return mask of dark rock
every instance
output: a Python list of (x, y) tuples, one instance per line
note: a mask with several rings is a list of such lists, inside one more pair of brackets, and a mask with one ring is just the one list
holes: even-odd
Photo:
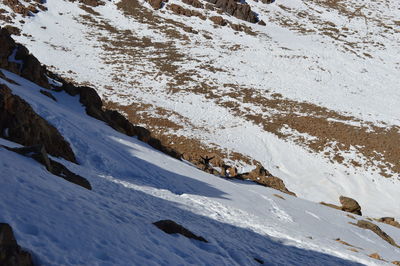
[(208, 243), (208, 241), (202, 237), (196, 235), (187, 229), (182, 226), (171, 220), (161, 220), (152, 224), (156, 226), (161, 230), (168, 234), (180, 234), (186, 237), (207, 243)]
[[(11, 38), (10, 34), (7, 29), (2, 28), (0, 31), (0, 68), (4, 68), (33, 82), (43, 87), (47, 88), (51, 87), (46, 76), (46, 67), (41, 65), (37, 58), (30, 54), (28, 50), (23, 46), (17, 43)], [(10, 62), (9, 58), (15, 51), (15, 59), (22, 63), (16, 62)]]
[(58, 130), (37, 114), (34, 111), (29, 104), (19, 97), (12, 94), (10, 89), (6, 86), (0, 83), (0, 136), (11, 141), (27, 146), (42, 144), (45, 146), (47, 152), (52, 155), (57, 157), (61, 157), (72, 162), (76, 163), (75, 156), (69, 144), (58, 131)]
[(239, 19), (253, 23), (259, 22), (258, 21), (257, 15), (253, 12), (248, 4), (243, 4), (234, 0), (206, 0), (209, 2), (213, 4), (218, 8), (222, 10), (226, 13), (235, 17)]
[(265, 26), (266, 26), (266, 23), (262, 20), (261, 19), (258, 23), (258, 25)]
[(57, 102), (57, 100), (49, 91), (41, 90), (40, 89), (40, 93), (48, 97), (54, 101)]
[(264, 264), (264, 261), (260, 259), (257, 258), (253, 258), (254, 260), (260, 264)]
[(49, 158), (44, 146), (42, 145), (36, 145), (34, 146), (18, 148), (13, 148), (2, 146), (9, 150), (28, 157), (32, 158), (41, 164), (44, 165), (49, 172), (64, 179), (69, 182), (76, 184), (85, 188), (91, 190), (91, 186), (89, 182), (84, 178), (80, 176), (75, 174), (69, 170), (63, 165)]
[(51, 165), (50, 160), (44, 146), (40, 144), (39, 145), (29, 146), (30, 147), (14, 148), (10, 148), (6, 147), (7, 149), (22, 155), (25, 156), (30, 157), (34, 159), (38, 162), (45, 166), (48, 171), (51, 172), (53, 170)]
[(88, 180), (74, 173), (69, 170), (63, 165), (51, 159), (50, 160), (52, 171), (50, 172), (64, 179), (69, 182), (73, 183), (89, 190), (93, 189), (92, 188), (91, 185)]
[(14, 236), (12, 228), (6, 223), (0, 223), (0, 265), (9, 266), (33, 266), (32, 258), (29, 253), (21, 249), (16, 240)]
[(18, 28), (14, 26), (10, 25), (7, 25), (3, 27), (12, 35), (15, 35), (20, 36), (21, 34), (21, 30)]
[(214, 21), (214, 24), (218, 25), (223, 26), (227, 25), (227, 21), (220, 16), (213, 16), (209, 18), (213, 23)]
[(342, 205), (342, 210), (348, 212), (359, 215), (362, 215), (361, 208), (361, 207), (358, 203), (358, 202), (353, 199), (348, 197), (340, 196), (339, 200)]

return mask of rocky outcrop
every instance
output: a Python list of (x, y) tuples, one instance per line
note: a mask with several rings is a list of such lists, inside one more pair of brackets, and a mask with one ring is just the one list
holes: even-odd
[(207, 19), (206, 18), (203, 14), (197, 11), (193, 10), (187, 9), (179, 5), (175, 4), (169, 4), (167, 7), (167, 9), (178, 15), (181, 15), (189, 17), (194, 16), (198, 17), (203, 20)]
[(18, 245), (13, 233), (11, 226), (5, 223), (0, 223), (0, 265), (11, 266), (33, 266), (32, 256), (26, 251), (22, 250), (22, 248)]
[(161, 230), (168, 234), (179, 234), (191, 239), (193, 239), (207, 243), (208, 243), (208, 241), (202, 237), (196, 235), (184, 227), (171, 220), (160, 220), (160, 221), (153, 223), (153, 224)]
[(362, 215), (361, 208), (361, 207), (358, 203), (358, 202), (353, 199), (348, 197), (340, 196), (339, 200), (342, 205), (343, 206), (338, 206), (333, 204), (322, 202), (320, 202), (320, 204), (333, 208), (340, 210), (358, 215)]
[(383, 217), (379, 219), (376, 220), (379, 222), (385, 223), (395, 227), (400, 228), (400, 224), (399, 222), (394, 219), (396, 218), (390, 217)]
[(400, 246), (396, 244), (396, 242), (378, 226), (371, 222), (364, 220), (360, 220), (356, 223), (349, 223), (361, 228), (369, 230), (373, 232), (379, 236), (381, 238), (390, 244), (396, 247), (400, 248)]
[(150, 131), (142, 127), (132, 125), (120, 112), (113, 110), (104, 110), (102, 101), (100, 97), (94, 89), (89, 87), (76, 87), (70, 83), (64, 81), (61, 89), (64, 90), (72, 96), (79, 95), (80, 101), (85, 107), (87, 114), (99, 120), (103, 121), (116, 130), (129, 136), (137, 136), (138, 139), (148, 144), (154, 148), (168, 155), (177, 159), (181, 159), (181, 154), (172, 149), (167, 147), (158, 139), (152, 137)]
[(357, 201), (351, 198), (343, 196), (340, 196), (339, 200), (342, 205), (342, 210), (347, 212), (359, 215), (362, 215), (361, 208)]
[(63, 165), (49, 158), (45, 149), (43, 145), (36, 145), (34, 146), (18, 148), (11, 148), (4, 146), (2, 146), (9, 150), (28, 157), (32, 158), (41, 164), (44, 165), (49, 172), (57, 176), (62, 178), (67, 181), (75, 184), (90, 190), (92, 189), (90, 183), (84, 178), (74, 173), (69, 170)]
[(223, 26), (227, 25), (227, 21), (220, 16), (213, 16), (209, 18), (214, 24), (218, 25)]
[(55, 127), (49, 124), (46, 120), (41, 117), (31, 108), (29, 104), (19, 97), (12, 94), (10, 89), (6, 85), (0, 84), (0, 136), (4, 138), (26, 146), (30, 146), (38, 144), (42, 144), (50, 154), (56, 157), (61, 157), (72, 162), (76, 163), (76, 158), (69, 144), (62, 136)]
[(0, 68), (4, 68), (33, 82), (45, 88), (51, 88), (47, 78), (46, 73), (46, 67), (40, 64), (36, 57), (30, 54), (26, 47), (16, 43), (11, 37), (9, 33), (6, 29), (2, 28), (0, 30)]
[(241, 1), (229, 0), (206, 0), (209, 2), (213, 4), (218, 8), (222, 10), (226, 13), (235, 17), (239, 19), (253, 23), (255, 23), (259, 21), (257, 15), (253, 12), (248, 4), (243, 4), (239, 2)]
[(182, 0), (183, 3), (190, 5), (196, 8), (204, 8), (204, 5), (198, 0)]
[(93, 189), (92, 188), (91, 185), (87, 179), (72, 172), (62, 164), (50, 159), (51, 169), (52, 167), (51, 173), (59, 177), (60, 177), (69, 182), (80, 186), (89, 190)]
[(288, 190), (285, 185), (282, 179), (279, 178), (274, 176), (269, 172), (262, 166), (261, 165), (257, 165), (255, 169), (249, 173), (245, 173), (240, 175), (242, 178), (251, 180), (261, 185), (275, 189), (287, 194), (294, 196), (296, 196), (296, 194)]

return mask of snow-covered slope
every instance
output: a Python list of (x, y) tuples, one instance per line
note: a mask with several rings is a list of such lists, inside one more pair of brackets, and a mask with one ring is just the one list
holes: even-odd
[[(240, 172), (252, 168), (251, 160), (241, 161), (235, 154), (257, 160), (274, 175), (283, 179), (288, 187), (300, 197), (315, 201), (337, 202), (340, 194), (358, 199), (366, 214), (373, 216), (391, 216), (400, 217), (399, 168), (399, 93), (399, 2), (395, 0), (376, 2), (352, 1), (319, 1), (281, 0), (269, 5), (259, 2), (248, 1), (251, 7), (268, 25), (264, 26), (244, 22), (225, 14), (220, 15), (228, 21), (246, 26), (250, 33), (238, 32), (228, 27), (215, 26), (210, 19), (219, 13), (206, 9), (195, 8), (176, 0), (172, 0), (162, 9), (154, 12), (146, 2), (131, 0), (106, 1), (105, 5), (91, 8), (75, 2), (55, 0), (44, 3), (48, 9), (28, 18), (17, 15), (12, 24), (22, 29), (22, 36), (15, 37), (43, 62), (59, 73), (83, 84), (93, 84), (108, 104), (126, 112), (133, 122), (152, 128), (155, 133), (165, 138), (171, 147), (190, 153), (194, 140), (210, 151), (217, 150), (223, 154), (226, 162), (237, 165)], [(176, 3), (187, 9), (202, 12), (207, 19), (175, 15), (167, 6)]]
[[(80, 165), (62, 161), (70, 169), (88, 179), (94, 190), (89, 191), (49, 174), (43, 166), (30, 159), (0, 148), (0, 221), (9, 223), (13, 227), (19, 244), (33, 253), (36, 263), (47, 265), (258, 265), (254, 258), (264, 261), (266, 265), (356, 265), (360, 263), (370, 265), (382, 265), (387, 263), (367, 257), (372, 253), (378, 252), (382, 258), (388, 261), (400, 260), (400, 249), (389, 244), (370, 231), (359, 228), (349, 223), (356, 220), (339, 211), (251, 183), (228, 180), (204, 173), (191, 165), (171, 158), (153, 149), (136, 139), (118, 133), (104, 123), (87, 116), (77, 97), (73, 97), (61, 92), (53, 92), (57, 102), (39, 93), (40, 87), (2, 69), (9, 81), (0, 78), (0, 82), (10, 87), (14, 93), (27, 101), (37, 113), (54, 125), (71, 144)], [(207, 239), (209, 244), (175, 235), (168, 235), (156, 228), (152, 223), (162, 219), (172, 219)], [(399, 243), (400, 239), (400, 229), (379, 223), (380, 227)], [(0, 145), (19, 146), (1, 138)], [(338, 238), (349, 245), (338, 242)]]

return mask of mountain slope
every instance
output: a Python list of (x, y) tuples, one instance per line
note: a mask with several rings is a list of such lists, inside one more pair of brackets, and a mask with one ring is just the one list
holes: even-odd
[[(39, 93), (42, 88), (9, 72), (2, 70), (7, 79), (0, 80), (31, 105), (34, 110), (58, 129), (72, 146), (80, 165), (56, 158), (74, 172), (87, 178), (94, 189), (89, 191), (49, 174), (44, 167), (32, 160), (1, 148), (1, 220), (10, 223), (14, 229), (19, 244), (30, 251), (38, 264), (53, 265), (106, 265), (147, 264), (162, 265), (181, 264), (256, 265), (254, 258), (264, 261), (268, 265), (316, 265), (320, 264), (337, 265), (352, 265), (356, 262), (371, 265), (380, 265), (385, 262), (367, 257), (377, 251), (386, 261), (399, 260), (400, 249), (389, 244), (373, 233), (350, 224), (362, 217), (353, 218), (340, 211), (290, 196), (268, 188), (242, 181), (231, 181), (202, 172), (191, 165), (166, 156), (134, 138), (120, 134), (100, 121), (87, 116), (77, 97), (70, 96), (64, 92), (52, 92), (57, 102)], [(174, 235), (170, 236), (157, 229), (152, 223), (164, 219), (173, 219), (209, 241), (204, 243)], [(378, 225), (396, 241), (400, 242), (400, 232), (397, 228), (383, 224)], [(2, 139), (1, 145), (14, 146), (18, 145)]]
[[(217, 5), (209, 9), (196, 8), (179, 1), (171, 1), (159, 10), (153, 11), (148, 3), (134, 0), (105, 1), (104, 5), (92, 6), (68, 1), (56, 0), (43, 4), (48, 10), (39, 12), (30, 17), (16, 16), (12, 24), (23, 31), (16, 39), (23, 43), (44, 63), (54, 70), (82, 84), (91, 84), (96, 88), (109, 107), (124, 111), (131, 121), (149, 128), (170, 147), (183, 153), (184, 157), (194, 163), (205, 154), (216, 154), (219, 159), (212, 162), (219, 167), (223, 162), (236, 166), (239, 172), (247, 172), (260, 163), (270, 172), (284, 180), (288, 188), (299, 196), (310, 200), (334, 202), (343, 194), (357, 199), (371, 216), (400, 216), (397, 193), (399, 186), (399, 159), (398, 80), (399, 60), (398, 1), (385, 1), (380, 4), (355, 1), (281, 1), (268, 5), (261, 2), (248, 1), (251, 8), (268, 26), (249, 23), (218, 11)], [(181, 6), (185, 10), (200, 12), (203, 17), (179, 15), (172, 8), (173, 4)], [(212, 18), (219, 15), (228, 22), (226, 26), (215, 25)]]

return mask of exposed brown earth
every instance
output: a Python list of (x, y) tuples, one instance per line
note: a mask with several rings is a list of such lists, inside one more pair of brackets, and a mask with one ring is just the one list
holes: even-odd
[[(395, 126), (380, 127), (368, 122), (362, 121), (351, 116), (343, 115), (329, 109), (309, 103), (295, 101), (284, 98), (280, 95), (263, 96), (261, 92), (228, 84), (226, 88), (232, 88), (230, 92), (216, 95), (215, 90), (208, 90), (201, 87), (193, 88), (192, 91), (213, 99), (222, 106), (226, 107), (239, 116), (244, 117), (258, 125), (262, 126), (266, 131), (276, 134), (279, 138), (289, 139), (308, 148), (312, 151), (322, 154), (333, 162), (336, 162), (350, 166), (360, 167), (362, 163), (352, 160), (346, 160), (344, 156), (354, 150), (366, 160), (364, 167), (377, 167), (381, 175), (389, 177), (391, 172), (400, 173), (400, 152), (397, 148), (400, 144), (400, 127)], [(243, 103), (259, 107), (263, 112), (254, 112), (250, 109), (242, 109), (239, 103)], [(308, 134), (311, 138), (307, 139), (299, 134)], [(296, 132), (285, 131), (286, 127)], [(233, 100), (227, 101), (227, 96)], [(351, 125), (352, 122), (360, 125)], [(224, 101), (220, 100), (224, 95)]]
[[(108, 30), (113, 36), (109, 38), (100, 37), (108, 54), (104, 58), (106, 63), (114, 66), (116, 71), (120, 75), (114, 75), (115, 81), (123, 83), (124, 75), (119, 73), (130, 73), (144, 63), (142, 59), (148, 57), (148, 52), (144, 49), (152, 49), (153, 57), (148, 59), (157, 69), (149, 71), (144, 70), (142, 75), (164, 75), (171, 78), (166, 89), (173, 93), (188, 90), (212, 100), (229, 110), (236, 115), (259, 125), (266, 131), (273, 133), (281, 138), (292, 141), (307, 148), (312, 152), (320, 153), (332, 162), (336, 162), (352, 167), (370, 167), (378, 170), (380, 174), (388, 177), (400, 173), (400, 152), (396, 147), (400, 145), (399, 127), (382, 127), (309, 103), (293, 101), (276, 94), (270, 94), (250, 88), (242, 87), (232, 84), (224, 84), (224, 93), (219, 93), (217, 89), (219, 85), (212, 80), (207, 83), (195, 81), (198, 79), (196, 71), (182, 71), (179, 66), (180, 62), (193, 62), (194, 69), (208, 67), (203, 64), (199, 65), (197, 61), (181, 49), (177, 48), (173, 42), (156, 42), (146, 38), (136, 37), (134, 32), (122, 32), (103, 21), (88, 16), (83, 19), (82, 23)], [(187, 33), (193, 30), (180, 23), (162, 18), (142, 7), (134, 1), (121, 1), (118, 5), (126, 14), (156, 30), (160, 31), (184, 45), (189, 37), (171, 28), (183, 28)], [(157, 114), (154, 119), (150, 119), (146, 126), (154, 124), (152, 128), (156, 131), (163, 132), (169, 139), (171, 134), (165, 132), (167, 125), (173, 128), (187, 126), (187, 121), (179, 124), (164, 117), (161, 125), (157, 125), (161, 119)], [(359, 153), (359, 159), (346, 159), (346, 155), (353, 152)], [(132, 64), (124, 66), (128, 56)], [(198, 84), (187, 88), (190, 81)], [(209, 70), (215, 72), (225, 70), (213, 68)], [(262, 109), (262, 112), (252, 111), (252, 107), (256, 110)], [(115, 54), (125, 55), (119, 59)], [(131, 86), (140, 85), (132, 81)], [(147, 112), (148, 118), (154, 116)], [(243, 104), (250, 106), (244, 109)]]

